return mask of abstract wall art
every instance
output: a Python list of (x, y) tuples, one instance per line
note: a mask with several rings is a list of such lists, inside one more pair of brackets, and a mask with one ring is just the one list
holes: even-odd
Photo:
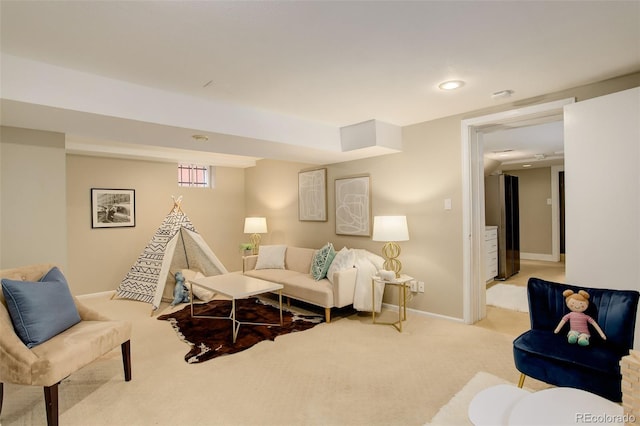
[(299, 191), (298, 197), (299, 203), (299, 221), (327, 221), (327, 168), (318, 169), (299, 172), (299, 179), (298, 183)]
[(371, 236), (371, 215), (370, 192), (370, 175), (344, 178), (335, 179), (336, 220), (335, 218), (336, 234), (340, 235), (363, 236)]

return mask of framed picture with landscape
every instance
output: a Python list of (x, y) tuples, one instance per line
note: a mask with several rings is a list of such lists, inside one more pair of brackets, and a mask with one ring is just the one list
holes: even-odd
[(371, 215), (370, 192), (370, 176), (359, 176), (335, 179), (335, 206), (336, 210), (335, 225), (335, 231), (337, 235), (367, 236), (371, 236)]
[(327, 168), (318, 169), (303, 171), (299, 172), (298, 186), (299, 190), (298, 198), (299, 204), (299, 221), (327, 221)]
[(91, 205), (92, 227), (93, 228), (135, 227), (135, 189), (115, 189), (91, 188)]

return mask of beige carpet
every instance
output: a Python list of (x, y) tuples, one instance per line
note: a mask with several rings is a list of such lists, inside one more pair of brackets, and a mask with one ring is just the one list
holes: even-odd
[[(421, 425), (426, 423), (480, 370), (515, 384), (518, 376), (512, 361), (512, 340), (527, 324), (525, 313), (500, 313), (501, 323), (511, 322), (505, 333), (492, 330), (491, 315), (479, 326), (470, 326), (448, 320), (410, 314), (401, 334), (390, 326), (371, 325), (369, 315), (337, 316), (331, 324), (322, 324), (304, 332), (285, 335), (272, 342), (263, 342), (244, 352), (193, 365), (184, 362), (185, 344), (178, 339), (169, 323), (149, 316), (149, 304), (126, 300), (109, 300), (109, 294), (84, 300), (86, 304), (113, 318), (127, 319), (133, 322), (132, 354), (133, 381), (124, 383), (119, 349), (70, 376), (60, 386), (60, 425)], [(42, 388), (6, 384), (3, 408), (0, 421), (3, 426), (46, 424)], [(546, 386), (528, 378), (527, 385), (533, 388)]]
[(551, 281), (563, 283), (566, 282), (565, 267), (564, 261), (560, 262), (556, 262), (520, 259), (520, 272), (503, 281), (494, 281), (488, 285), (488, 289), (491, 286), (501, 282), (507, 284), (522, 286), (526, 287), (529, 278), (535, 277)]

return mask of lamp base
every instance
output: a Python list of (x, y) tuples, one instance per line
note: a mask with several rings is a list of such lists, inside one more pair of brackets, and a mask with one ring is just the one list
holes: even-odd
[(255, 233), (251, 235), (250, 240), (253, 246), (253, 253), (254, 255), (258, 254), (259, 250), (259, 247), (261, 238), (260, 234)]
[(385, 270), (392, 271), (395, 273), (397, 279), (401, 276), (400, 272), (402, 268), (402, 264), (398, 258), (401, 252), (400, 246), (394, 242), (388, 242), (384, 244), (382, 252), (385, 259), (383, 266)]

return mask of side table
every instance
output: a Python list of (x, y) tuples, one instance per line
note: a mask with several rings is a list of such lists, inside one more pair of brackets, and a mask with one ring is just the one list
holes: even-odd
[[(406, 320), (407, 287), (409, 286), (409, 282), (414, 279), (408, 275), (402, 274), (400, 277), (392, 280), (386, 280), (374, 275), (372, 279), (372, 320), (373, 324), (390, 325), (394, 326), (399, 332), (402, 332), (402, 322)], [(398, 288), (398, 321), (392, 322), (377, 322), (375, 316), (375, 282), (382, 283), (386, 286), (394, 286)]]

